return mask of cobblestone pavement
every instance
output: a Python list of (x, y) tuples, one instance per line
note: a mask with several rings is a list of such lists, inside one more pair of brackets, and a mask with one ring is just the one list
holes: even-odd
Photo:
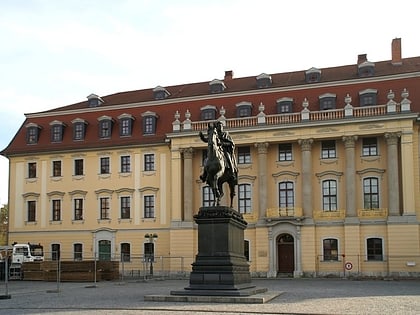
[(3, 281), (0, 285), (0, 296), (4, 297), (10, 294), (11, 299), (0, 299), (0, 314), (58, 314), (67, 315), (120, 314), (124, 315), (139, 314), (153, 315), (214, 314), (379, 314), (420, 314), (420, 280), (357, 280), (335, 279), (254, 279), (252, 283), (259, 287), (264, 287), (274, 291), (283, 291), (281, 295), (265, 304), (231, 304), (211, 303), (145, 302), (144, 295), (161, 294), (168, 294), (172, 290), (178, 290), (188, 286), (188, 280), (163, 280), (110, 282), (86, 283), (68, 283), (17, 281), (10, 281), (7, 286)]

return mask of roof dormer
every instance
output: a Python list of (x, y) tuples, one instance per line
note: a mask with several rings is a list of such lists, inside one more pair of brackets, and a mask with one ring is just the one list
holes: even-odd
[(366, 60), (358, 65), (358, 76), (360, 77), (364, 77), (373, 76), (375, 73), (375, 64)]
[(265, 73), (262, 73), (256, 77), (257, 85), (258, 88), (266, 88), (271, 86), (272, 84), (272, 80), (271, 76)]
[(91, 107), (97, 107), (104, 103), (103, 99), (97, 95), (92, 93), (88, 97), (87, 95), (88, 102), (88, 106)]
[(321, 70), (313, 67), (311, 68), (305, 72), (305, 79), (306, 83), (315, 83), (320, 81), (321, 79)]
[(210, 92), (213, 93), (219, 93), (223, 92), (226, 88), (226, 87), (223, 81), (216, 79), (214, 79), (209, 83), (210, 87)]
[(158, 86), (153, 89), (154, 100), (161, 100), (165, 99), (171, 95), (167, 89), (161, 86)]

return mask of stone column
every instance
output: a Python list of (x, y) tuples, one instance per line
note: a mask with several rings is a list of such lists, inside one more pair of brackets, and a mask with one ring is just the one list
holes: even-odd
[(356, 187), (355, 150), (355, 143), (357, 139), (357, 136), (345, 136), (341, 139), (344, 141), (346, 162), (345, 170), (346, 186), (346, 217), (357, 217), (356, 204)]
[(400, 202), (399, 195), (400, 191), (399, 184), (399, 176), (398, 171), (399, 167), (398, 154), (398, 143), (400, 134), (396, 133), (385, 133), (385, 137), (387, 145), (387, 162), (388, 184), (388, 204), (389, 216), (400, 216)]
[(170, 205), (172, 217), (172, 222), (177, 222), (182, 221), (182, 217), (181, 208), (182, 207), (181, 200), (182, 187), (181, 186), (182, 182), (181, 177), (182, 172), (181, 171), (181, 151), (177, 148), (171, 148), (171, 190), (170, 192), (171, 196), (170, 201)]
[(302, 195), (303, 215), (306, 217), (313, 217), (312, 196), (312, 157), (311, 150), (313, 139), (304, 139), (297, 141), (301, 147), (302, 161)]
[(401, 187), (403, 202), (402, 200), (403, 214), (405, 216), (411, 216), (415, 217), (416, 213), (415, 200), (416, 193), (415, 189), (416, 185), (415, 182), (416, 178), (415, 173), (415, 165), (414, 156), (418, 156), (414, 152), (414, 142), (413, 133), (411, 129), (409, 130), (404, 130), (401, 134), (401, 161), (404, 161), (401, 164)]
[(183, 195), (183, 221), (188, 221), (188, 222), (192, 221), (193, 217), (193, 166), (192, 162), (193, 154), (193, 148), (189, 147), (191, 148), (186, 148), (182, 150), (183, 156), (183, 188), (184, 186)]
[(258, 189), (259, 197), (258, 195), (259, 205), (259, 214), (257, 218), (262, 219), (266, 216), (267, 202), (267, 193), (268, 195), (267, 188), (267, 154), (269, 143), (256, 143), (254, 147), (257, 147), (258, 155)]
[(302, 277), (303, 273), (302, 268), (302, 262), (301, 243), (301, 228), (300, 226), (296, 226), (295, 249), (296, 265), (295, 263), (294, 277), (296, 278), (298, 277)]

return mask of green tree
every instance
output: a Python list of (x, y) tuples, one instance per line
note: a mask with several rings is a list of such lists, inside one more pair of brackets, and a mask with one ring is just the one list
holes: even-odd
[(8, 241), (8, 215), (9, 213), (8, 208), (7, 204), (0, 208), (0, 245), (7, 245)]

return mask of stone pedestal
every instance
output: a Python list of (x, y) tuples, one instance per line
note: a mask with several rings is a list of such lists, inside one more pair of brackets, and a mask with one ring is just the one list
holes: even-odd
[(219, 206), (213, 207), (202, 207), (194, 218), (198, 226), (198, 253), (195, 261), (192, 265), (192, 271), (190, 275), (189, 287), (179, 291), (172, 291), (170, 295), (190, 295), (247, 296), (267, 291), (267, 289), (257, 289), (251, 282), (251, 278), (249, 270), (249, 264), (244, 255), (244, 231), (247, 225), (241, 214), (229, 207)]

